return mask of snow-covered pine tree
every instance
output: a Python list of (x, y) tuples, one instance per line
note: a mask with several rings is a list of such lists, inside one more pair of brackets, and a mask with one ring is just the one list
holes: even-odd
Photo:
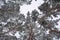
[[(58, 28), (57, 29), (55, 25), (58, 25), (58, 23), (57, 23), (60, 19), (54, 20), (53, 19), (53, 15), (55, 17), (59, 17), (56, 15), (60, 15), (60, 1), (58, 0), (44, 0), (44, 3), (39, 6), (38, 8), (42, 13), (41, 15), (36, 9), (31, 12), (32, 13), (28, 12), (27, 15), (27, 17), (25, 17), (25, 15), (20, 13), (20, 6), (24, 4), (29, 4), (29, 6), (32, 0), (8, 0), (7, 2), (4, 0), (1, 1), (5, 4), (1, 6), (0, 11), (0, 40), (54, 40), (54, 38), (59, 40), (60, 36), (60, 32)], [(17, 33), (18, 32), (20, 36), (18, 37), (20, 38), (16, 38), (15, 34)], [(10, 35), (11, 32), (12, 35)], [(36, 1), (38, 0), (34, 0)]]

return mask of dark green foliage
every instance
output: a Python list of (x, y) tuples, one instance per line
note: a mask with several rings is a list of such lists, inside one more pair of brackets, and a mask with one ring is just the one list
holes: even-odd
[(56, 2), (60, 2), (60, 0), (53, 0)]
[[(43, 26), (44, 29), (44, 31), (47, 31), (46, 29), (48, 29), (49, 30), (49, 34), (50, 36), (45, 38), (44, 40), (46, 39), (46, 40), (53, 40), (52, 38), (57, 37), (58, 40), (60, 37), (59, 37), (60, 31), (58, 30), (58, 28), (56, 28), (56, 25), (58, 25), (58, 23), (57, 22), (60, 20), (60, 18), (56, 20), (52, 20), (53, 17), (51, 15), (53, 15), (53, 16), (58, 18), (58, 16), (57, 15), (60, 15), (60, 10), (59, 10), (60, 8), (59, 7), (60, 7), (60, 4), (59, 4), (60, 3), (60, 0), (50, 0), (50, 3), (52, 1), (52, 8), (50, 8), (50, 5), (47, 3), (46, 2), (42, 4), (41, 6), (38, 7), (38, 9), (43, 12), (43, 14), (45, 14), (44, 17), (42, 17), (38, 19), (38, 23)], [(48, 19), (48, 20), (47, 19), (49, 17), (51, 18), (51, 20)], [(55, 5), (54, 7), (53, 5)], [(47, 1), (47, 0), (44, 0)], [(53, 2), (55, 2), (53, 3)], [(54, 3), (56, 3), (54, 4)], [(57, 6), (57, 5), (59, 5)], [(49, 37), (51, 37), (49, 38)], [(59, 2), (59, 3), (58, 2)], [(56, 10), (57, 9), (57, 10)], [(47, 36), (48, 36), (48, 35)], [(47, 39), (46, 38), (47, 38)]]
[(49, 11), (46, 9), (49, 9), (49, 4), (47, 3), (43, 3), (42, 5), (37, 8), (41, 11)]
[(42, 25), (46, 25), (47, 23), (47, 21), (42, 18), (41, 17), (38, 21), (38, 23)]
[(1, 35), (0, 36), (0, 40), (17, 40), (17, 38), (13, 36)]
[(39, 14), (37, 10), (36, 10), (32, 11), (32, 12), (31, 16), (33, 21), (36, 21), (38, 17)]

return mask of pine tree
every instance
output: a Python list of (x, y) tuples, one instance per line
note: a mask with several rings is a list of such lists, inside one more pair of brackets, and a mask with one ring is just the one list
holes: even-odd
[[(58, 17), (57, 15), (60, 15), (60, 4), (58, 4), (59, 0), (52, 0), (50, 1), (51, 0), (47, 1), (47, 0), (44, 0), (44, 3), (40, 5), (38, 8), (42, 12), (42, 14), (39, 13), (37, 10), (33, 10), (32, 13), (29, 12), (27, 13), (27, 17), (26, 18), (25, 15), (20, 13), (20, 6), (23, 5), (24, 3), (28, 4), (28, 3), (31, 3), (32, 0), (31, 1), (29, 0), (28, 2), (27, 0), (10, 0), (7, 3), (4, 3), (4, 5), (1, 6), (1, 8), (0, 8), (0, 38), (1, 40), (9, 40), (10, 39), (10, 40), (55, 40), (53, 38), (59, 39), (60, 38), (60, 32), (57, 27), (57, 29), (55, 25), (58, 25), (58, 23), (57, 22), (59, 22), (60, 19), (52, 20), (54, 18), (51, 16)], [(19, 32), (20, 38), (17, 38), (15, 37), (16, 32)], [(49, 2), (51, 2), (52, 1), (54, 4), (49, 4)], [(21, 4), (16, 1), (20, 1), (21, 2)], [(8, 34), (11, 33), (12, 34), (12, 36)], [(53, 7), (50, 7), (50, 5)], [(52, 18), (49, 20), (49, 18)], [(6, 36), (7, 38), (5, 38)], [(3, 1), (5, 2), (4, 0)], [(37, 1), (37, 0), (34, 0)], [(47, 32), (49, 32), (47, 33)], [(5, 36), (3, 37), (3, 36)], [(14, 1), (14, 2), (13, 2)], [(57, 5), (57, 6), (56, 6)], [(43, 15), (42, 14), (43, 14)], [(42, 15), (42, 16), (41, 15)]]

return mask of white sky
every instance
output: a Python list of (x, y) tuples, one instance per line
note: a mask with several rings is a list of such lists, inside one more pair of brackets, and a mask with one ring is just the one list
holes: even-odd
[(45, 1), (41, 0), (36, 0), (38, 1), (32, 0), (31, 5), (23, 4), (25, 5), (20, 6), (20, 13), (24, 14), (25, 16), (29, 10), (30, 14), (32, 11), (32, 10), (36, 9), (40, 14), (40, 10), (39, 12), (38, 7)]

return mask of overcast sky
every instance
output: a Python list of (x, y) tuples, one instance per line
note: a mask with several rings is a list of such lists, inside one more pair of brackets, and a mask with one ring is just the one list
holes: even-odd
[(45, 1), (41, 0), (36, 0), (38, 1), (32, 0), (31, 5), (23, 4), (25, 5), (20, 6), (20, 13), (24, 14), (25, 16), (29, 10), (30, 14), (35, 8), (39, 13), (40, 11), (39, 12), (38, 7)]

